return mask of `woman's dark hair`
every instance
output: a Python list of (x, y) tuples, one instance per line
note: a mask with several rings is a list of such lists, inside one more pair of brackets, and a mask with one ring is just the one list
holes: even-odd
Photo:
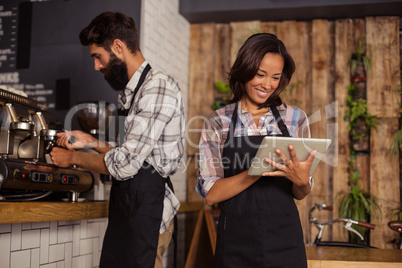
[(284, 61), (284, 65), (282, 75), (278, 87), (264, 104), (259, 105), (259, 108), (264, 108), (273, 105), (277, 106), (283, 103), (282, 102), (279, 95), (288, 84), (295, 70), (295, 65), (293, 59), (287, 51), (282, 41), (278, 39), (275, 35), (266, 33), (253, 34), (248, 38), (238, 52), (236, 59), (229, 73), (229, 84), (233, 93), (233, 97), (230, 102), (232, 103), (240, 100), (247, 94), (245, 84), (254, 78), (258, 71), (261, 61), (267, 53), (281, 55)]
[(92, 20), (88, 26), (81, 30), (79, 37), (82, 45), (87, 46), (95, 44), (104, 48), (105, 50), (110, 52), (110, 48), (112, 44), (115, 39), (119, 39), (125, 43), (130, 51), (134, 53), (139, 50), (139, 46), (138, 35), (134, 20), (130, 17), (124, 14), (117, 12), (103, 12)]

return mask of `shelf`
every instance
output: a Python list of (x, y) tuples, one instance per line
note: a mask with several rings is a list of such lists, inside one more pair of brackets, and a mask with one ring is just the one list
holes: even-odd
[(307, 246), (306, 250), (308, 262), (308, 267), (313, 268), (331, 268), (342, 267), (359, 268), (363, 267), (367, 268), (372, 267), (374, 268), (381, 267), (393, 268), (402, 267), (402, 257), (401, 250), (395, 249), (376, 249), (358, 248), (336, 247), (313, 247)]
[(54, 221), (64, 221), (85, 219), (104, 218), (108, 217), (108, 201), (89, 201), (87, 202), (0, 202), (0, 224), (9, 223), (37, 222)]
[[(0, 224), (9, 223), (37, 222), (54, 221), (62, 221), (99, 218), (108, 218), (108, 201), (88, 201), (86, 202), (0, 202)], [(181, 213), (200, 211), (204, 206), (203, 202), (182, 202), (179, 211)]]

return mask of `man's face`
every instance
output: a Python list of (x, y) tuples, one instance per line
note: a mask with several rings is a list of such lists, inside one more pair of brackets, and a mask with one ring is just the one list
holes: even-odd
[(104, 75), (105, 80), (108, 82), (111, 87), (117, 91), (123, 90), (126, 86), (129, 81), (127, 67), (126, 63), (121, 60), (112, 52), (108, 52), (103, 48), (94, 44), (89, 46), (90, 54), (94, 59), (94, 66), (95, 70), (101, 71)]

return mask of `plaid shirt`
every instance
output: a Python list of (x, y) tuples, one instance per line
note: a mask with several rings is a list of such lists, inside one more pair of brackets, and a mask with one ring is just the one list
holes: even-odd
[[(110, 150), (105, 156), (105, 163), (108, 170), (112, 176), (118, 180), (126, 180), (131, 178), (138, 173), (144, 162), (151, 164), (160, 175), (165, 178), (175, 173), (179, 165), (184, 152), (184, 140), (185, 122), (183, 105), (181, 93), (178, 83), (171, 77), (155, 70), (151, 69), (147, 75), (142, 86), (137, 93), (132, 106), (124, 122), (124, 141), (121, 145)], [(180, 206), (180, 202), (166, 183), (165, 190), (164, 205), (161, 225), (160, 230), (161, 235), (166, 230), (170, 222), (176, 214)], [(127, 85), (125, 90), (119, 96), (119, 108), (129, 109), (131, 104), (134, 90), (145, 67), (148, 64), (146, 60), (134, 74)]]
[[(222, 161), (223, 147), (228, 134), (229, 127), (235, 106), (235, 103), (233, 103), (213, 112), (205, 121), (201, 135), (199, 150), (199, 170), (198, 183), (196, 186), (196, 190), (201, 196), (205, 197), (215, 182), (224, 177), (224, 171)], [(259, 119), (258, 126), (256, 126), (251, 113), (242, 110), (239, 101), (238, 118), (234, 133), (234, 137), (243, 136), (275, 135), (282, 134), (273, 114), (270, 110)], [(283, 104), (277, 107), (277, 108), (283, 120), (289, 131), (290, 136), (295, 137), (311, 138), (310, 133), (309, 122), (306, 114), (300, 109), (296, 107)], [(310, 179), (310, 186), (314, 185), (312, 179)]]

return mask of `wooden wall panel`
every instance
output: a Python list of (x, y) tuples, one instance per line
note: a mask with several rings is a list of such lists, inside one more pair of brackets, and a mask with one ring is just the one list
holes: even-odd
[(278, 22), (261, 22), (261, 32), (264, 33), (270, 33), (276, 35), (278, 35), (278, 31), (277, 28)]
[(216, 51), (214, 69), (215, 69), (214, 74), (214, 82), (219, 80), (228, 83), (228, 74), (231, 68), (230, 61), (230, 48), (231, 44), (230, 39), (230, 28), (228, 24), (217, 24), (215, 32), (216, 36), (215, 35), (216, 41)]
[[(346, 102), (348, 94), (347, 87), (350, 83), (350, 75), (347, 66), (349, 60), (352, 52), (357, 48), (357, 40), (364, 37), (365, 21), (361, 19), (342, 19), (335, 22), (335, 48), (336, 52), (335, 63), (335, 106), (337, 107), (336, 120), (337, 127), (336, 136), (334, 140), (335, 144), (335, 156), (334, 161), (332, 190), (333, 192), (333, 205), (334, 209), (332, 215), (333, 218), (339, 218), (338, 208), (340, 194), (347, 192), (349, 190), (348, 183), (348, 175), (347, 170), (350, 157), (350, 144), (347, 127), (349, 123), (344, 120), (345, 112), (348, 108)], [(333, 228), (333, 239), (339, 241), (347, 239), (340, 230), (339, 228)]]
[(398, 97), (396, 91), (400, 81), (400, 62), (399, 39), (399, 17), (369, 17), (366, 19), (367, 45), (371, 50), (372, 54), (372, 70), (368, 73), (367, 86), (367, 101), (369, 108), (369, 112), (380, 117), (399, 117), (398, 105), (396, 99)]
[[(284, 21), (277, 24), (277, 30), (278, 34), (277, 36), (285, 45), (289, 53), (293, 58), (296, 66), (296, 70), (287, 89), (280, 95), (284, 102), (299, 107), (308, 114), (310, 113), (311, 82), (311, 40), (310, 36), (311, 32), (311, 22)], [(293, 92), (290, 94), (290, 89), (293, 85)]]
[(366, 17), (367, 45), (372, 50), (372, 68), (368, 75), (367, 84), (367, 100), (369, 107), (369, 112), (376, 115), (381, 118), (379, 126), (376, 131), (371, 132), (370, 148), (371, 152), (370, 161), (370, 189), (372, 194), (378, 198), (382, 211), (383, 217), (382, 221), (372, 217), (371, 221), (377, 225), (376, 229), (371, 232), (371, 240), (373, 245), (382, 248), (392, 248), (392, 245), (388, 242), (396, 236), (387, 226), (387, 222), (391, 219), (391, 210), (400, 206), (400, 183), (399, 162), (396, 157), (391, 158), (390, 151), (395, 134), (398, 129), (398, 119), (399, 113), (397, 99), (399, 96), (396, 91), (400, 84), (400, 72), (399, 17)]
[(401, 187), (399, 179), (399, 162), (396, 156), (391, 158), (390, 150), (395, 134), (398, 129), (398, 118), (385, 118), (381, 119), (383, 123), (378, 129), (378, 131), (372, 131), (371, 134), (370, 145), (371, 149), (370, 176), (370, 185), (371, 193), (377, 197), (382, 211), (382, 220), (379, 218), (371, 217), (371, 222), (376, 225), (375, 231), (371, 231), (370, 237), (371, 245), (381, 248), (392, 248), (392, 246), (389, 242), (396, 237), (395, 232), (389, 229), (387, 225), (388, 221), (391, 219), (392, 209), (400, 207), (400, 191)]
[[(312, 23), (312, 76), (311, 109), (311, 121), (310, 119), (312, 136), (318, 138), (327, 138), (327, 122), (325, 113), (329, 98), (331, 92), (329, 80), (330, 81), (328, 70), (330, 63), (331, 54), (329, 50), (330, 46), (329, 42), (331, 33), (329, 32), (330, 22), (323, 20), (314, 20)], [(314, 192), (329, 196), (331, 195), (331, 193), (327, 179), (329, 175), (329, 167), (323, 163), (320, 164), (315, 172), (315, 187)]]
[(359, 170), (360, 174), (363, 174), (359, 182), (361, 189), (362, 189), (366, 192), (370, 192), (370, 155), (368, 154), (364, 155), (357, 155), (356, 157), (356, 161), (355, 161), (357, 169)]
[[(231, 68), (230, 61), (230, 28), (228, 24), (217, 24), (216, 27), (215, 34), (216, 46), (215, 52), (216, 52), (215, 56), (214, 71), (214, 82), (219, 81), (223, 81), (228, 84), (228, 74)], [(215, 99), (219, 99), (223, 97), (223, 93), (220, 93), (215, 87), (214, 94)]]
[(246, 22), (234, 22), (230, 23), (231, 35), (230, 61), (230, 65), (234, 65), (233, 64), (236, 58), (237, 53), (240, 48), (249, 36), (253, 35), (253, 34), (261, 32), (261, 25), (260, 21), (248, 21)]
[[(189, 140), (188, 153), (191, 156), (198, 152), (198, 145), (203, 121), (202, 118), (196, 119), (197, 116), (208, 116), (212, 111), (211, 106), (213, 102), (214, 83), (213, 68), (215, 54), (214, 52), (215, 24), (193, 24), (191, 27), (190, 54), (190, 76), (189, 83), (190, 87), (189, 92), (189, 114), (189, 127), (191, 130), (189, 133)], [(204, 105), (207, 103), (211, 103), (211, 105)]]
[[(214, 97), (214, 75), (213, 70), (215, 54), (215, 24), (212, 23), (208, 24), (195, 24), (191, 25), (190, 56), (189, 101), (188, 136), (188, 157), (193, 161), (196, 154), (198, 154), (198, 146), (200, 138), (200, 134), (205, 117), (209, 115), (212, 111), (211, 107)], [(194, 186), (197, 178), (196, 175), (198, 172), (196, 169), (188, 173), (187, 194), (187, 201), (198, 201), (203, 199), (196, 193)]]

